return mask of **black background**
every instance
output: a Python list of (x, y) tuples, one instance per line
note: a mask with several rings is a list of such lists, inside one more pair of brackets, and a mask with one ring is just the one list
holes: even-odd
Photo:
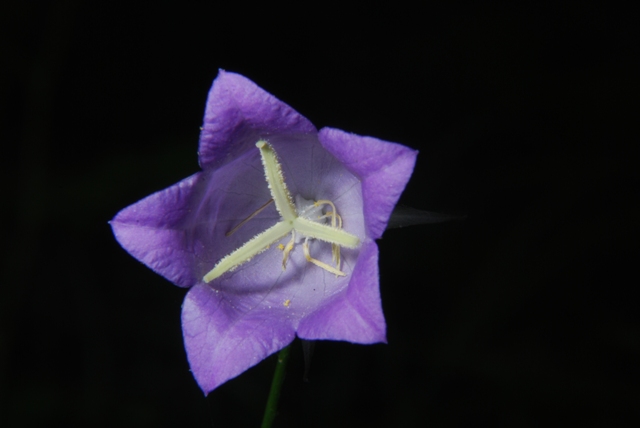
[(180, 306), (185, 293), (128, 256), (115, 241), (107, 223), (120, 209), (197, 171), (197, 142), (208, 89), (219, 68), (243, 74), (305, 115), (318, 127), (329, 126), (404, 144), (420, 151), (415, 172), (400, 202), (423, 210), (468, 213), (467, 221), (389, 230), (379, 242), (382, 298), (388, 325), (388, 345), (364, 346), (333, 342), (317, 343), (308, 383), (302, 382), (303, 362), (300, 344), (295, 342), (276, 426), (335, 427), (372, 426), (544, 426), (555, 425), (636, 426), (640, 420), (640, 324), (638, 282), (640, 184), (626, 129), (637, 124), (638, 90), (636, 23), (630, 11), (602, 9), (585, 3), (487, 8), (452, 5), (412, 10), (396, 2), (384, 9), (336, 7), (319, 3), (281, 9), (271, 4), (228, 6), (229, 2), (187, 6), (168, 1), (112, 3), (6, 1), (0, 14), (0, 122), (2, 186), (2, 288), (0, 294), (0, 388), (3, 426), (258, 426), (275, 362), (273, 356), (204, 397), (189, 372), (180, 331)]

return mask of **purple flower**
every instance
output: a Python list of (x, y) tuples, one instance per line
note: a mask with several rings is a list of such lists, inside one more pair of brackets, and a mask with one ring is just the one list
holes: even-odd
[[(295, 338), (340, 340), (366, 344), (386, 341), (386, 327), (379, 294), (378, 249), (374, 240), (381, 237), (391, 213), (412, 172), (417, 152), (400, 145), (327, 128), (318, 131), (307, 119), (242, 76), (220, 71), (209, 93), (199, 147), (200, 172), (166, 189), (149, 196), (119, 212), (111, 222), (116, 239), (134, 257), (178, 286), (189, 287), (182, 310), (182, 322), (185, 345), (191, 369), (200, 387), (207, 393), (290, 343)], [(316, 222), (339, 228), (360, 242), (356, 248), (341, 248), (339, 263), (335, 259), (335, 246), (319, 239), (307, 239), (298, 232), (293, 240), (289, 233), (246, 262), (208, 282), (202, 280), (219, 261), (264, 231), (284, 220), (277, 202), (269, 205), (235, 231), (236, 226), (272, 198), (261, 160), (261, 151), (256, 148), (257, 141), (266, 141), (277, 155), (295, 212)], [(308, 261), (306, 248), (312, 259), (336, 268), (341, 276)], [(335, 210), (329, 205), (312, 206), (318, 200), (334, 202)], [(288, 251), (286, 267), (283, 271), (283, 252)]]

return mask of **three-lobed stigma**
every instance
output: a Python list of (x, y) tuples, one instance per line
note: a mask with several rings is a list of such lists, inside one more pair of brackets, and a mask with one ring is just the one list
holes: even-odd
[[(325, 213), (314, 221), (298, 213), (285, 182), (281, 166), (276, 153), (272, 146), (263, 139), (255, 143), (260, 152), (266, 179), (272, 199), (265, 204), (229, 232), (227, 237), (274, 201), (281, 218), (280, 222), (254, 237), (240, 247), (221, 259), (212, 270), (207, 273), (202, 280), (207, 283), (234, 269), (267, 249), (270, 245), (291, 233), (291, 238), (286, 245), (281, 244), (277, 247), (283, 251), (283, 257), (282, 266), (284, 271), (290, 253), (294, 248), (296, 231), (304, 237), (303, 252), (306, 260), (311, 263), (337, 276), (347, 276), (340, 269), (340, 247), (357, 248), (360, 242), (358, 237), (342, 230), (342, 219), (337, 212), (335, 205), (330, 200), (321, 200), (314, 202), (315, 207), (326, 205), (331, 206), (331, 211)], [(309, 239), (317, 239), (332, 244), (332, 257), (335, 267), (329, 265), (312, 257), (309, 252)], [(325, 219), (330, 219), (330, 225), (324, 224)]]

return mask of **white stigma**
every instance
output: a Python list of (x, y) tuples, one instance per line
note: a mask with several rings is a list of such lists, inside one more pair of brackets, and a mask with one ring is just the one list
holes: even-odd
[[(267, 182), (272, 198), (281, 217), (281, 221), (275, 225), (254, 237), (237, 249), (221, 259), (212, 270), (207, 273), (203, 279), (207, 283), (232, 270), (264, 251), (272, 244), (290, 233), (292, 237), (286, 247), (282, 246), (283, 254), (283, 269), (285, 269), (288, 257), (294, 246), (296, 231), (305, 237), (303, 248), (306, 260), (338, 276), (346, 276), (340, 269), (340, 247), (355, 248), (359, 246), (360, 242), (358, 237), (342, 230), (342, 220), (336, 211), (335, 205), (331, 201), (321, 200), (313, 203), (314, 208), (329, 204), (333, 210), (321, 216), (316, 220), (308, 219), (309, 211), (316, 212), (320, 211), (305, 209), (302, 214), (298, 213), (286, 185), (280, 164), (275, 151), (271, 145), (263, 140), (259, 140), (256, 145), (260, 152)], [(309, 256), (308, 239), (317, 239), (332, 244), (333, 261), (337, 264), (335, 268)], [(254, 213), (232, 230), (229, 235), (257, 213)], [(319, 220), (331, 218), (331, 225), (324, 224)], [(263, 210), (270, 202), (258, 209)]]

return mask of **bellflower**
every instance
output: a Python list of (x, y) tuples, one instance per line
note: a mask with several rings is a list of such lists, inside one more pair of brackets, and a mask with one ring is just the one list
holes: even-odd
[[(199, 163), (203, 170), (164, 190), (151, 195), (119, 212), (111, 222), (116, 239), (131, 255), (178, 286), (189, 288), (181, 311), (185, 347), (192, 372), (203, 391), (207, 393), (290, 343), (294, 338), (339, 340), (365, 344), (386, 342), (386, 327), (379, 294), (378, 249), (375, 240), (381, 237), (391, 213), (412, 172), (417, 152), (404, 146), (325, 127), (318, 131), (306, 118), (241, 75), (220, 71), (209, 93), (199, 145)], [(327, 233), (329, 237), (317, 236), (298, 227), (302, 222)], [(260, 238), (280, 226), (273, 236)], [(270, 149), (274, 163), (265, 160)], [(284, 187), (283, 197), (273, 194)]]

